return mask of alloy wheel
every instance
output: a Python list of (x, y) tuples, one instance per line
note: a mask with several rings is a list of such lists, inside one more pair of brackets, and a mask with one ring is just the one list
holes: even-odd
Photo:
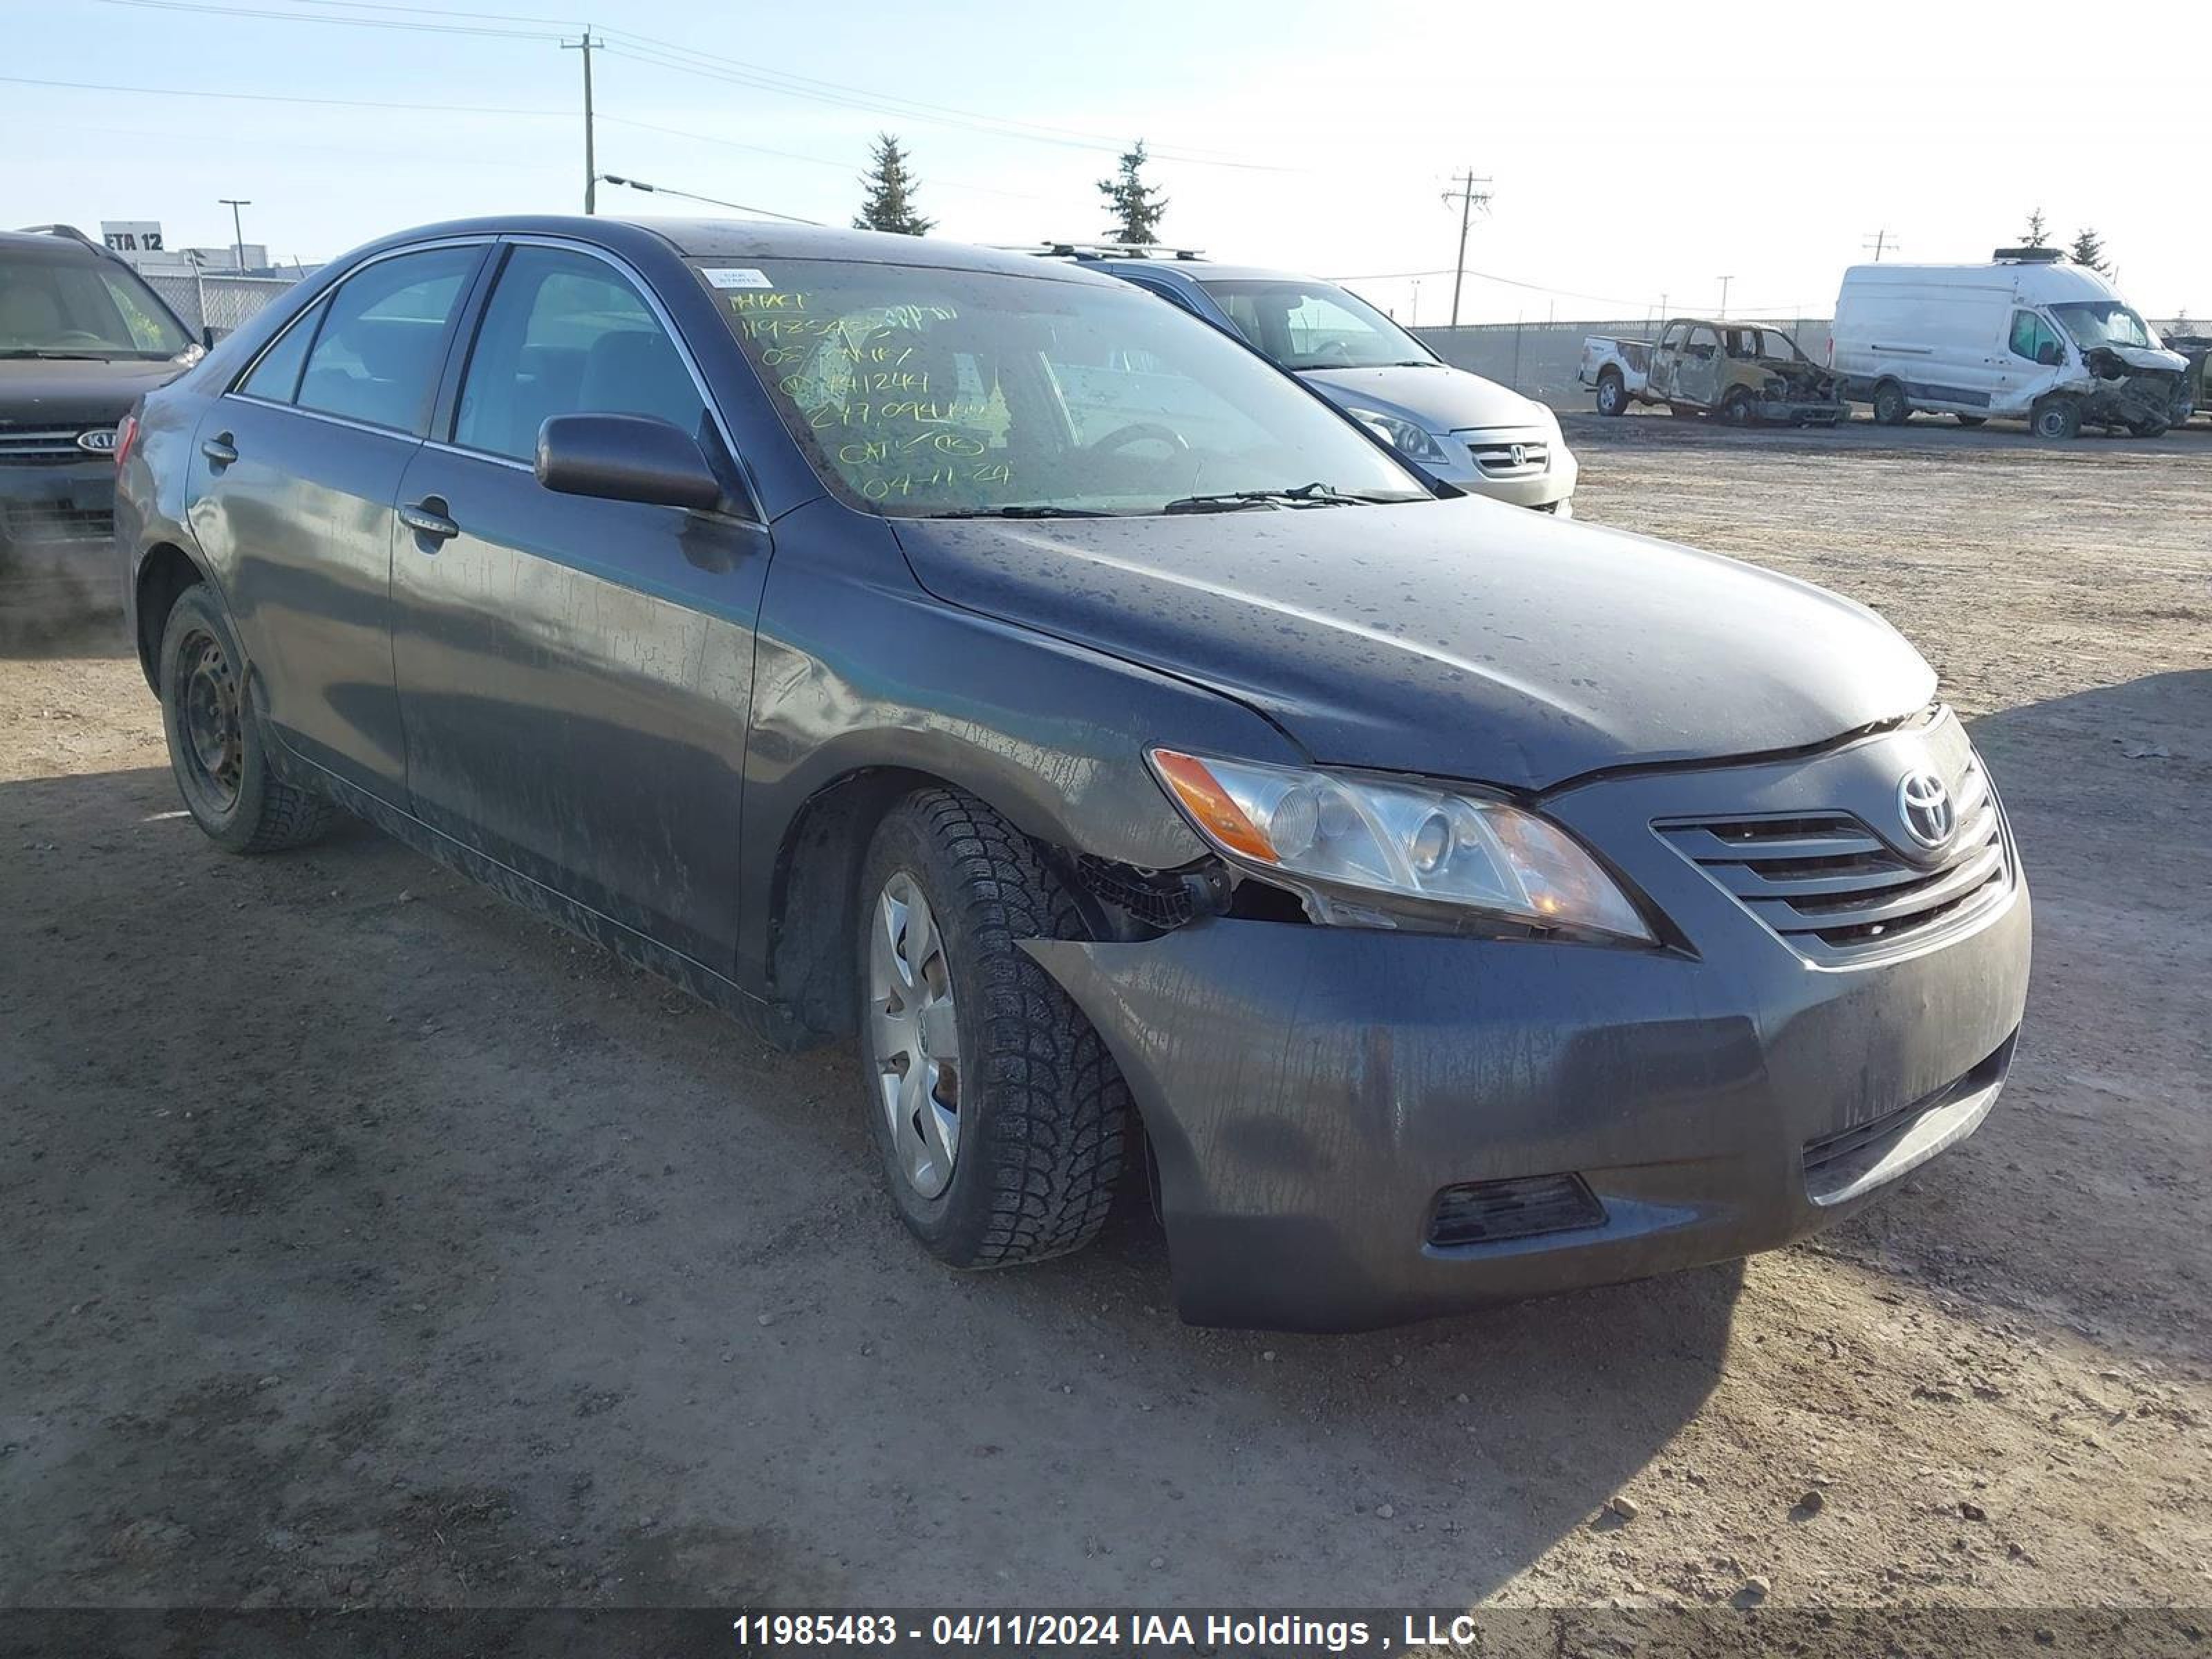
[(895, 1151), (894, 1164), (919, 1195), (935, 1199), (952, 1179), (961, 1136), (959, 1039), (949, 960), (931, 908), (916, 880), (902, 871), (893, 874), (878, 897), (870, 939), (868, 1015), (871, 1066)]

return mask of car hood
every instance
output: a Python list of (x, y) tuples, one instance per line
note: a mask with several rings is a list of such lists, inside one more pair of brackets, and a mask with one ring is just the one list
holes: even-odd
[(2123, 346), (2105, 347), (2130, 368), (2139, 370), (2160, 370), (2179, 374), (2185, 372), (2189, 367), (2188, 359), (2180, 354), (2169, 349)]
[(1298, 377), (1340, 407), (1361, 408), (1407, 418), (1431, 432), (1520, 428), (1548, 428), (1550, 423), (1540, 404), (1504, 386), (1462, 370), (1439, 365), (1302, 370)]
[[(1321, 762), (1539, 790), (1598, 769), (1759, 753), (1812, 745), (1926, 706), (1936, 677), (1911, 646), (1872, 611), (1807, 584), (1704, 552), (1472, 498), (1399, 505), (1022, 523), (893, 520), (919, 580), (939, 599), (1206, 685), (1263, 712)], [(1170, 744), (1176, 732), (1137, 733)]]
[(138, 398), (173, 380), (191, 366), (181, 361), (0, 359), (0, 424), (20, 426), (112, 426), (127, 414)]

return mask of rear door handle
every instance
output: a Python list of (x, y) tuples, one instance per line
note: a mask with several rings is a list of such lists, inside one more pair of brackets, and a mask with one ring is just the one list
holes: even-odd
[(437, 496), (428, 496), (420, 502), (400, 507), (398, 510), (399, 520), (415, 532), (420, 544), (425, 542), (434, 544), (424, 548), (425, 551), (435, 551), (437, 545), (459, 534), (459, 526), (446, 512), (447, 502)]
[(233, 441), (231, 434), (226, 432), (203, 443), (201, 447), (203, 454), (215, 468), (221, 469), (236, 462), (239, 458), (239, 453)]

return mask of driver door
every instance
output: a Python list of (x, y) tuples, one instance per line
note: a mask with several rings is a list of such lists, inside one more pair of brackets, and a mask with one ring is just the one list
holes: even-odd
[(1708, 409), (1717, 401), (1722, 366), (1720, 343), (1715, 328), (1701, 324), (1692, 328), (1675, 366), (1673, 400)]

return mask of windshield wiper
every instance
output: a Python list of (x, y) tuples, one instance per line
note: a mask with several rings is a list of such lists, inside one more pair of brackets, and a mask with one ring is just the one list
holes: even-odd
[(965, 519), (988, 517), (1018, 519), (1093, 518), (1117, 516), (1103, 510), (1068, 507), (1048, 504), (1015, 504), (996, 507), (946, 510), (916, 516), (935, 519)]
[(1294, 488), (1241, 491), (1188, 496), (1168, 501), (1161, 510), (1164, 514), (1233, 511), (1257, 506), (1331, 506), (1376, 504), (1382, 498), (1345, 492), (1317, 481)]
[(58, 361), (106, 361), (125, 354), (100, 351), (79, 351), (33, 348), (0, 349), (0, 357), (12, 360), (28, 359)]

